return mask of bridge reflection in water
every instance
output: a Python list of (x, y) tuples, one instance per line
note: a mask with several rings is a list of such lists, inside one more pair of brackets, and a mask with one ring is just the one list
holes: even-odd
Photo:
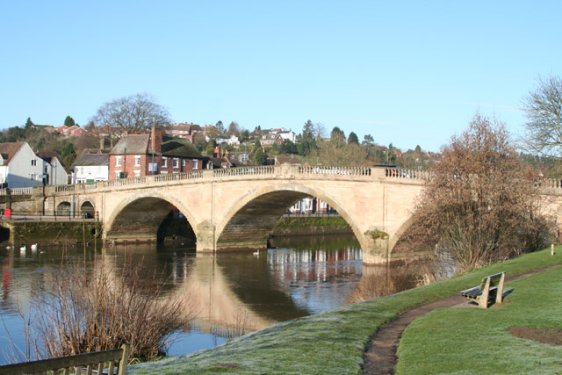
[[(101, 262), (109, 277), (117, 284), (119, 271), (135, 262), (142, 262), (141, 277), (149, 280), (158, 274), (157, 281), (163, 285), (167, 298), (179, 299), (182, 303), (184, 331), (175, 333), (176, 343), (172, 343), (169, 354), (176, 355), (214, 346), (229, 337), (264, 328), (274, 323), (323, 311), (354, 301), (359, 301), (414, 286), (421, 280), (420, 268), (415, 266), (387, 267), (367, 267), (362, 265), (360, 249), (355, 241), (342, 237), (329, 237), (317, 242), (303, 242), (304, 237), (299, 241), (284, 242), (277, 239), (272, 243), (275, 247), (256, 255), (245, 253), (227, 253), (214, 256), (194, 253), (194, 249), (158, 248), (148, 245), (120, 245), (97, 252), (88, 251), (86, 263), (91, 268), (94, 261)], [(82, 250), (60, 252), (49, 250), (44, 254), (2, 253), (4, 278), (0, 308), (0, 318), (9, 313), (17, 303), (37, 297), (44, 289), (36, 286), (47, 281), (50, 273), (59, 272), (63, 266), (62, 258), (83, 262)], [(17, 294), (9, 290), (18, 284)], [(16, 294), (19, 301), (10, 301)], [(0, 337), (4, 334), (0, 326)], [(19, 335), (12, 331), (11, 336)]]

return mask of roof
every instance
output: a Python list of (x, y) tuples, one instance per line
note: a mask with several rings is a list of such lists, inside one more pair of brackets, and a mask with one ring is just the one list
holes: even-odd
[(58, 158), (58, 154), (56, 152), (49, 150), (43, 150), (36, 153), (37, 156), (42, 159), (49, 163), (51, 163), (52, 159), (54, 158)]
[(161, 147), (162, 155), (168, 157), (177, 157), (197, 159), (201, 159), (202, 156), (192, 143), (189, 143), (176, 140), (172, 140), (162, 143)]
[(95, 152), (90, 149), (85, 149), (76, 159), (72, 165), (72, 169), (76, 166), (109, 166), (109, 155), (106, 153)]
[(17, 152), (25, 143), (26, 142), (8, 142), (6, 143), (0, 143), (0, 154), (2, 154), (2, 156), (6, 155), (7, 157), (5, 158), (6, 162), (6, 164), (8, 164), (12, 158)]
[(121, 137), (117, 143), (110, 152), (110, 154), (124, 155), (127, 154), (149, 154), (150, 134), (132, 134)]

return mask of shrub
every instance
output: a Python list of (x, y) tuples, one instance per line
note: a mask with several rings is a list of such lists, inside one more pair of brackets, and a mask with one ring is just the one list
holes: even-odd
[(36, 322), (36, 327), (48, 357), (57, 357), (118, 348), (123, 344), (128, 344), (131, 349), (130, 357), (142, 360), (150, 360), (165, 353), (168, 335), (183, 324), (179, 319), (181, 306), (178, 300), (164, 299), (161, 285), (151, 280), (146, 285), (140, 276), (141, 264), (131, 265), (119, 271), (111, 272), (98, 261), (90, 271), (79, 265), (71, 266), (53, 276), (52, 280), (46, 284), (47, 291), (41, 299), (41, 315)]

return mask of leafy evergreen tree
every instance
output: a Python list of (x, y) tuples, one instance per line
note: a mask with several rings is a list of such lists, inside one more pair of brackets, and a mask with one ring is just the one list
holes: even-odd
[(28, 117), (25, 124), (25, 128), (26, 130), (31, 128), (34, 124), (31, 119), (32, 118)]
[(258, 147), (253, 150), (251, 157), (253, 162), (258, 165), (264, 165), (267, 159), (267, 155), (266, 154), (261, 147)]
[(303, 128), (302, 137), (303, 141), (306, 140), (314, 140), (314, 125), (311, 120), (307, 120)]
[(297, 148), (295, 144), (291, 141), (287, 139), (286, 138), (281, 146), (281, 153), (286, 154), (296, 154), (297, 152)]
[(64, 121), (64, 125), (68, 127), (75, 126), (76, 124), (74, 120), (71, 116), (66, 116), (66, 117)]
[(348, 137), (348, 139), (347, 143), (350, 144), (359, 144), (359, 140), (357, 134), (353, 132), (351, 132)]
[(345, 133), (337, 126), (332, 129), (330, 137), (330, 142), (336, 146), (341, 147), (345, 145)]
[(366, 146), (369, 146), (374, 144), (374, 139), (372, 135), (368, 134), (366, 134), (363, 139), (362, 144)]
[(74, 144), (67, 142), (69, 143), (65, 143), (61, 151), (61, 155), (62, 161), (66, 168), (70, 168), (76, 157), (76, 153), (75, 151)]
[(296, 146), (296, 152), (302, 156), (306, 156), (310, 154), (317, 146), (315, 138), (314, 129), (314, 125), (311, 120), (307, 120), (303, 127), (303, 131), (300, 140)]
[(221, 137), (225, 134), (225, 130), (223, 122), (220, 119), (215, 125), (219, 133), (220, 138)]

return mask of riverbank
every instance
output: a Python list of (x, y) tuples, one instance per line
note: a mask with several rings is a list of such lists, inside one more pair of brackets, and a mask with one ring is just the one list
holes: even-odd
[[(233, 373), (252, 373), (284, 374), (291, 373), (324, 374), (330, 373), (345, 374), (356, 374), (362, 371), (364, 352), (374, 334), (381, 326), (394, 319), (400, 314), (417, 306), (451, 296), (466, 288), (479, 284), (481, 277), (504, 270), (510, 277), (556, 265), (562, 265), (561, 247), (557, 247), (557, 256), (550, 256), (549, 250), (524, 255), (515, 259), (495, 264), (459, 277), (362, 303), (343, 307), (329, 312), (281, 323), (266, 329), (235, 339), (220, 347), (191, 355), (168, 358), (158, 362), (140, 364), (130, 368), (130, 374), (141, 374), (214, 373), (218, 372)], [(449, 324), (462, 331), (457, 340), (468, 339), (485, 347), (487, 338), (479, 339), (477, 332), (462, 330), (463, 320), (450, 319)], [(536, 344), (526, 357), (540, 371), (539, 363), (545, 360), (545, 344)], [(536, 303), (531, 295), (520, 293), (516, 289), (510, 300), (518, 299), (518, 304), (527, 306), (529, 319), (533, 316), (532, 308)], [(458, 353), (452, 363), (465, 362), (469, 365), (474, 358)], [(504, 358), (509, 358), (509, 347), (492, 346), (502, 351)], [(488, 311), (475, 310), (483, 314), (494, 314), (496, 309)], [(562, 348), (555, 347), (558, 357), (562, 357)], [(562, 300), (558, 300), (556, 312), (561, 308)], [(557, 319), (557, 315), (552, 313), (552, 319)], [(446, 314), (441, 319), (449, 320)], [(408, 373), (407, 369), (403, 369), (403, 373)], [(551, 287), (546, 284), (542, 287)]]
[(12, 221), (14, 222), (3, 221), (0, 225), (0, 242), (3, 242), (18, 246), (23, 244), (41, 241), (42, 246), (51, 245), (56, 245), (72, 243), (92, 243), (97, 240), (99, 241), (99, 235), (101, 232), (101, 224), (93, 221), (89, 222), (22, 222)]
[(275, 237), (302, 235), (345, 234), (353, 234), (352, 230), (348, 223), (340, 216), (297, 216), (285, 216), (280, 219), (272, 231), (272, 236)]

